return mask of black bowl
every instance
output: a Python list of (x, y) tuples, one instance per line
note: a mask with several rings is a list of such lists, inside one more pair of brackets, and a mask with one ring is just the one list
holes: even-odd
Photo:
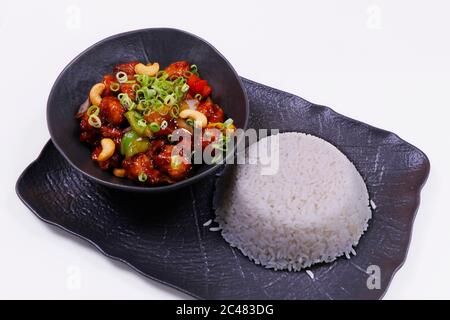
[(187, 179), (171, 185), (152, 187), (140, 185), (130, 180), (117, 178), (112, 173), (103, 171), (91, 160), (89, 147), (79, 141), (79, 121), (75, 120), (75, 115), (80, 105), (85, 101), (91, 86), (100, 81), (103, 75), (110, 72), (114, 65), (134, 60), (149, 62), (158, 61), (163, 68), (175, 61), (186, 60), (197, 65), (203, 78), (208, 80), (213, 89), (212, 99), (223, 107), (227, 117), (233, 118), (234, 122), (238, 128), (246, 129), (249, 113), (248, 99), (241, 80), (229, 62), (211, 45), (202, 39), (192, 34), (177, 29), (161, 28), (153, 28), (128, 32), (112, 36), (95, 44), (76, 57), (62, 72), (57, 79), (49, 95), (47, 107), (47, 122), (52, 140), (58, 149), (73, 167), (95, 181), (110, 187), (131, 191), (146, 192), (159, 192), (173, 190), (193, 183), (215, 172), (221, 166), (217, 165), (203, 165), (195, 169), (193, 175)]

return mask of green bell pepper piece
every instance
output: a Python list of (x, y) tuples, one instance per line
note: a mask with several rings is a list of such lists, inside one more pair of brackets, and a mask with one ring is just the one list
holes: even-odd
[(150, 142), (148, 138), (144, 137), (140, 137), (135, 131), (129, 131), (123, 135), (121, 142), (120, 150), (122, 155), (123, 155), (127, 158), (134, 156), (134, 155), (142, 152), (146, 152), (150, 146)]
[(139, 136), (144, 137), (151, 137), (152, 133), (148, 125), (143, 126), (139, 124), (139, 120), (143, 120), (143, 116), (138, 112), (133, 110), (125, 112), (125, 116), (129, 123), (133, 131), (135, 131)]
[(140, 137), (139, 136), (135, 131), (130, 131), (126, 133), (125, 133), (122, 138), (121, 141), (120, 151), (122, 155), (126, 155), (126, 151), (129, 147), (130, 143)]
[(139, 137), (138, 139), (131, 141), (131, 142), (128, 146), (128, 148), (126, 148), (125, 153), (126, 158), (128, 158), (133, 156), (139, 153), (145, 152), (149, 149), (150, 145), (150, 142), (148, 138)]

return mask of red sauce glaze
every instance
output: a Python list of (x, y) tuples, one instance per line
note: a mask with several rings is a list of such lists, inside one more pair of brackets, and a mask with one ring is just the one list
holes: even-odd
[(177, 154), (173, 154), (175, 146), (173, 145), (165, 145), (162, 149), (160, 153), (155, 157), (155, 163), (162, 171), (166, 173), (172, 178), (177, 181), (182, 180), (186, 178), (192, 166), (188, 161), (183, 155), (181, 151)]
[(146, 174), (147, 178), (146, 183), (151, 185), (155, 185), (160, 184), (165, 180), (161, 172), (154, 167), (153, 160), (147, 154), (141, 153), (130, 158), (123, 160), (122, 164), (127, 173), (127, 177), (132, 180), (139, 181), (138, 176), (142, 173)]
[(119, 126), (123, 124), (125, 119), (124, 114), (126, 111), (117, 98), (112, 96), (107, 96), (102, 99), (100, 106), (100, 115), (101, 119), (105, 119), (110, 124), (115, 126)]
[(102, 150), (102, 148), (99, 144), (98, 146), (96, 146), (92, 152), (91, 156), (92, 160), (96, 161), (101, 169), (104, 170), (109, 170), (120, 167), (121, 161), (121, 155), (117, 151), (113, 154), (114, 155), (105, 161), (98, 161), (98, 157)]
[[(154, 122), (161, 126), (159, 131), (154, 133), (154, 136), (167, 136), (167, 135), (172, 133), (177, 127), (176, 121), (169, 115), (161, 115), (161, 114), (157, 112), (153, 112), (148, 115), (145, 115), (144, 118), (149, 124)], [(161, 127), (164, 121), (168, 124), (164, 127)]]
[(135, 69), (134, 71), (135, 66), (140, 62), (136, 61), (132, 61), (132, 62), (120, 64), (115, 66), (113, 70), (114, 75), (118, 72), (123, 71), (121, 72), (125, 72), (128, 76), (134, 76), (135, 74)]
[(136, 84), (134, 83), (121, 83), (120, 86), (120, 92), (123, 93), (128, 94), (131, 100), (135, 100), (136, 96), (136, 94), (133, 88), (133, 86)]
[(111, 74), (108, 74), (103, 77), (103, 82), (105, 85), (105, 89), (103, 93), (103, 96), (107, 96), (115, 94), (110, 88), (111, 84), (117, 82), (116, 78)]
[(224, 113), (222, 108), (215, 104), (209, 99), (206, 100), (202, 102), (199, 105), (196, 110), (202, 112), (207, 118), (209, 123), (210, 122), (215, 123), (220, 122), (224, 122)]
[(164, 71), (167, 73), (168, 73), (169, 77), (179, 76), (183, 76), (185, 72), (186, 72), (190, 70), (190, 66), (188, 62), (186, 61), (179, 61), (174, 63), (173, 63), (167, 67)]

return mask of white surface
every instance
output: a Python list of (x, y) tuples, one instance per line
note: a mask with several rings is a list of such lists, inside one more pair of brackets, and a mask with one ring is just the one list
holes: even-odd
[(330, 106), (342, 114), (395, 132), (427, 153), (431, 161), (432, 171), (422, 195), (422, 202), (415, 222), (411, 245), (406, 263), (395, 277), (386, 295), (386, 299), (407, 298), (450, 298), (449, 268), (450, 220), (447, 201), (449, 192), (450, 169), (449, 161), (450, 45), (448, 40), (450, 1), (364, 0), (340, 1), (199, 1), (197, 5), (184, 1), (130, 1), (48, 1), (2, 1), (0, 5), (0, 67), (1, 109), (4, 116), (1, 130), (3, 141), (0, 216), (0, 298), (183, 298), (187, 296), (148, 280), (125, 267), (104, 257), (91, 246), (39, 221), (18, 199), (14, 191), (15, 182), (21, 172), (35, 158), (49, 138), (45, 118), (45, 104), (50, 89), (56, 77), (66, 64), (85, 48), (109, 35), (138, 28), (160, 26), (176, 27), (195, 33), (209, 41), (229, 59), (240, 75), (299, 95), (313, 102)]

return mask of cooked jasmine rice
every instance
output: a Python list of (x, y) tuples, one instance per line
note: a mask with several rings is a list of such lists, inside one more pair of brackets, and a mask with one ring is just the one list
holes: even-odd
[[(338, 256), (355, 254), (354, 248), (368, 226), (368, 221), (371, 217), (367, 187), (354, 165), (333, 145), (315, 136), (299, 133), (283, 133), (278, 135), (279, 141), (279, 167), (277, 173), (272, 175), (261, 175), (262, 163), (255, 164), (237, 165), (220, 180), (221, 195), (216, 212), (216, 220), (221, 228), (224, 239), (256, 263), (277, 270), (299, 271), (316, 263), (334, 261)], [(253, 151), (276, 142), (277, 138), (270, 136), (250, 146), (248, 152), (253, 159), (257, 159)]]

